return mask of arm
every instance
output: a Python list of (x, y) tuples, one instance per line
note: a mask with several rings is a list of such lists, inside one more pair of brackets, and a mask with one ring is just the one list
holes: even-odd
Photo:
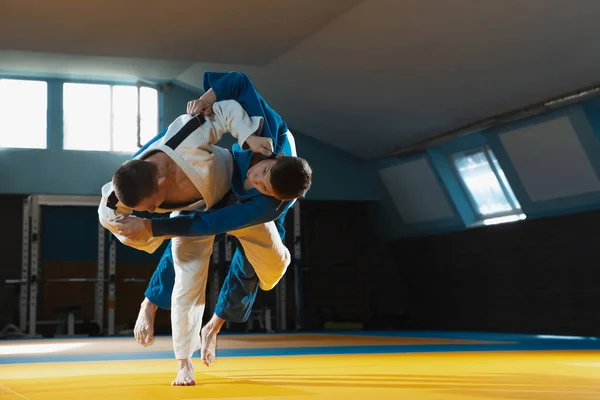
[(275, 220), (290, 206), (291, 202), (282, 202), (271, 197), (261, 195), (244, 202), (208, 212), (202, 212), (170, 218), (156, 219), (151, 219), (152, 232), (155, 237), (174, 236), (196, 236), (215, 235)]
[(208, 135), (208, 140), (210, 144), (215, 144), (220, 140), (223, 134), (228, 132), (237, 140), (240, 147), (244, 147), (248, 139), (255, 134), (259, 134), (262, 130), (264, 119), (261, 117), (250, 117), (238, 102), (231, 100), (219, 101), (213, 105), (213, 114), (206, 118), (210, 121), (210, 124), (206, 124), (209, 130)]
[[(208, 117), (212, 112), (212, 107), (215, 102), (227, 100), (234, 100), (239, 101), (243, 98), (252, 99), (253, 92), (249, 91), (248, 88), (253, 89), (253, 85), (248, 76), (238, 72), (221, 73), (209, 72), (205, 72), (203, 80), (203, 87), (205, 92), (202, 96), (195, 100), (188, 102), (187, 107), (187, 113), (191, 115), (201, 114)], [(255, 116), (261, 114), (251, 114)]]
[(260, 153), (267, 157), (272, 155), (277, 139), (274, 135), (276, 132), (272, 130), (269, 124), (276, 122), (282, 122), (278, 116), (279, 121), (272, 121), (266, 126), (264, 120), (265, 115), (271, 115), (266, 112), (268, 107), (255, 89), (251, 80), (247, 75), (237, 72), (220, 73), (212, 72), (205, 72), (203, 85), (206, 93), (196, 100), (188, 102), (187, 109), (187, 113), (191, 115), (198, 115), (196, 114), (209, 115), (213, 110), (212, 104), (234, 100), (240, 104), (248, 115), (253, 119), (259, 117), (263, 118), (263, 126), (260, 131), (248, 137), (245, 141), (238, 140), (240, 147), (245, 150), (250, 149), (256, 153)]
[(166, 238), (162, 237), (155, 237), (142, 241), (137, 241), (131, 240), (119, 234), (119, 227), (122, 219), (131, 215), (132, 210), (123, 206), (119, 202), (115, 205), (109, 205), (109, 198), (113, 191), (112, 183), (109, 182), (102, 187), (102, 197), (98, 209), (99, 220), (102, 226), (111, 232), (123, 244), (139, 250), (145, 251), (151, 254), (161, 245)]
[(207, 72), (204, 73), (203, 80), (203, 87), (206, 93), (201, 97), (210, 102), (211, 100), (218, 101), (231, 99), (238, 100), (243, 97), (256, 94), (254, 86), (250, 78), (245, 74), (238, 72)]

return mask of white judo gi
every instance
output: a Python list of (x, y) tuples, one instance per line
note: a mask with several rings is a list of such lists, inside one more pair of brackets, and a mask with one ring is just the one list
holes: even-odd
[[(230, 189), (233, 170), (233, 160), (230, 151), (214, 145), (229, 131), (241, 147), (249, 136), (262, 130), (263, 117), (249, 117), (243, 108), (235, 100), (226, 100), (213, 104), (213, 114), (205, 119), (184, 115), (177, 118), (169, 127), (164, 136), (136, 155), (133, 159), (143, 159), (156, 151), (163, 151), (181, 168), (201, 194), (203, 199), (187, 206), (176, 208), (162, 207), (155, 209), (156, 213), (168, 213), (175, 217), (182, 211), (205, 211), (215, 205)], [(172, 294), (171, 317), (174, 352), (177, 359), (191, 358), (192, 354), (200, 348), (200, 332), (205, 303), (205, 292), (208, 269), (213, 248), (214, 234), (200, 237), (176, 237), (172, 239), (172, 253), (175, 271), (175, 283)], [(263, 289), (268, 290), (274, 287), (284, 274), (291, 260), (289, 251), (282, 241), (273, 221), (228, 232), (239, 239), (247, 257), (260, 279)], [(100, 223), (110, 231), (124, 244), (152, 254), (163, 242), (165, 238), (155, 237), (143, 242), (130, 240), (118, 234), (118, 221), (134, 211), (116, 200), (112, 181), (102, 187), (102, 198), (98, 211)]]

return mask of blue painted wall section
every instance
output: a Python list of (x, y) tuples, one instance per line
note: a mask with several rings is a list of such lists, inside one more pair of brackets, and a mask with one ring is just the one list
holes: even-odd
[(327, 144), (320, 142), (309, 136), (293, 131), (293, 127), (289, 127), (294, 133), (298, 155), (306, 159), (313, 169), (313, 180), (311, 188), (307, 194), (306, 198), (312, 200), (337, 200), (360, 201), (379, 201), (386, 192), (375, 169), (369, 162), (361, 160), (347, 153)]

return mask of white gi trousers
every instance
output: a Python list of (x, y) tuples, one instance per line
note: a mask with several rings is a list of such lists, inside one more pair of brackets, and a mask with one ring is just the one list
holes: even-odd
[[(206, 299), (205, 293), (210, 259), (213, 250), (214, 236), (203, 236), (201, 237), (177, 237), (172, 239), (172, 253), (175, 272), (175, 282), (172, 295), (171, 316), (173, 346), (176, 359), (184, 359), (191, 358), (194, 352), (200, 349), (201, 345), (200, 334)], [(239, 239), (246, 256), (258, 276), (260, 289), (267, 291), (273, 289), (285, 273), (291, 261), (291, 254), (281, 239), (274, 222), (265, 223), (229, 232), (227, 233)]]

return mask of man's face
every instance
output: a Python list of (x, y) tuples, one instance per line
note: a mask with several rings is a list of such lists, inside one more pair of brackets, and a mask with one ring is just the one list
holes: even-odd
[(277, 198), (276, 194), (271, 186), (270, 177), (271, 168), (272, 168), (276, 161), (273, 159), (268, 159), (261, 161), (250, 168), (247, 173), (247, 179), (251, 181), (252, 185), (261, 193), (268, 196), (272, 196)]

